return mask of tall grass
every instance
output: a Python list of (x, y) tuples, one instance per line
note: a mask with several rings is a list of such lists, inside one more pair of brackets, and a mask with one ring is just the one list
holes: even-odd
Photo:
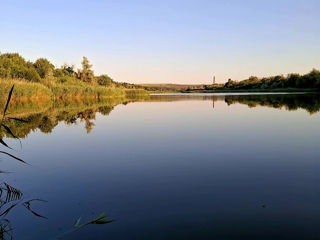
[(88, 84), (80, 81), (76, 81), (72, 80), (64, 83), (59, 83), (53, 82), (47, 83), (48, 86), (52, 93), (55, 98), (72, 98), (91, 97), (98, 98), (102, 97), (125, 96), (125, 92), (123, 89), (111, 87), (106, 87), (100, 86), (97, 84)]
[(0, 98), (2, 101), (6, 100), (7, 96), (7, 94), (10, 90), (13, 85), (15, 86), (15, 90), (13, 93), (12, 98), (13, 102), (16, 99), (33, 99), (50, 98), (53, 96), (52, 92), (49, 88), (42, 84), (38, 83), (23, 81), (15, 79), (0, 79)]
[(12, 85), (15, 85), (15, 90), (12, 97), (13, 101), (17, 99), (23, 100), (24, 99), (48, 99), (53, 98), (57, 99), (76, 98), (95, 98), (114, 97), (118, 97), (148, 95), (148, 94), (145, 90), (137, 89), (130, 89), (130, 90), (113, 86), (101, 86), (94, 82), (90, 84), (79, 81), (80, 80), (69, 79), (63, 82), (52, 80), (48, 80), (44, 79), (41, 83), (37, 83), (29, 82), (25, 80), (9, 79), (0, 79), (0, 102), (6, 94), (10, 89)]
[(144, 96), (150, 95), (149, 94), (146, 90), (140, 89), (126, 89), (125, 92), (126, 96), (129, 97)]

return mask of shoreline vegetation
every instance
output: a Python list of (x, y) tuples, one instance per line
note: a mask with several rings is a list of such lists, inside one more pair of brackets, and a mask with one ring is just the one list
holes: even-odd
[(207, 89), (199, 90), (190, 90), (182, 91), (182, 93), (247, 93), (245, 92), (252, 93), (262, 93), (266, 92), (282, 93), (287, 93), (285, 92), (292, 93), (306, 92), (307, 93), (318, 92), (318, 90), (313, 88), (287, 88), (263, 89), (265, 88), (257, 89), (231, 89), (233, 90), (226, 89), (220, 88), (222, 89), (218, 89), (206, 90)]
[(229, 79), (226, 83), (208, 84), (210, 85), (202, 84), (145, 84), (135, 85), (139, 88), (143, 88), (149, 92), (158, 93), (163, 92), (172, 93), (176, 92), (189, 93), (222, 93), (231, 92), (229, 93), (238, 92), (320, 92), (320, 71), (316, 69), (312, 69), (309, 73), (302, 75), (295, 73), (284, 75), (278, 75), (276, 76), (259, 78), (255, 76), (252, 76), (247, 79), (240, 81)]
[(107, 75), (103, 75), (95, 76), (93, 71), (92, 66), (87, 58), (83, 56), (82, 68), (75, 70), (74, 65), (65, 64), (58, 68), (53, 65), (50, 61), (44, 58), (39, 58), (35, 62), (27, 61), (17, 53), (5, 53), (0, 55), (0, 96), (5, 96), (12, 86), (15, 85), (15, 90), (12, 97), (12, 101), (19, 100), (31, 100), (81, 98), (125, 97), (144, 96), (149, 95), (149, 93), (206, 93), (261, 92), (320, 92), (320, 70), (314, 69), (306, 74), (302, 75), (294, 73), (269, 77), (260, 78), (252, 76), (245, 80), (237, 81), (230, 79), (225, 83), (213, 84), (210, 85), (200, 84), (134, 84), (115, 81)]
[(15, 90), (12, 96), (12, 100), (33, 100), (54, 99), (77, 98), (94, 98), (135, 96), (148, 95), (148, 92), (141, 88), (127, 88), (125, 83), (116, 82), (107, 75), (95, 76), (91, 65), (86, 57), (83, 57), (82, 68), (76, 71), (73, 65), (65, 64), (59, 68), (57, 68), (45, 58), (40, 58), (34, 62), (27, 61), (17, 53), (0, 54), (0, 94), (1, 98), (5, 98), (13, 85), (15, 85)]

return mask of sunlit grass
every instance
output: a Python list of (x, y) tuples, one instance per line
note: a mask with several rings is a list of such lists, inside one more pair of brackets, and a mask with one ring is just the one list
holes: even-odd
[(147, 91), (140, 89), (128, 89), (120, 88), (113, 86), (101, 86), (96, 83), (90, 84), (72, 79), (66, 82), (62, 83), (55, 81), (44, 80), (40, 83), (30, 82), (20, 79), (0, 79), (0, 100), (4, 101), (6, 94), (10, 89), (12, 85), (15, 85), (15, 90), (13, 94), (12, 99), (14, 101), (18, 99), (21, 101), (26, 100), (37, 100), (41, 101), (54, 98), (54, 99), (81, 98), (103, 98), (133, 96), (144, 95), (148, 95)]

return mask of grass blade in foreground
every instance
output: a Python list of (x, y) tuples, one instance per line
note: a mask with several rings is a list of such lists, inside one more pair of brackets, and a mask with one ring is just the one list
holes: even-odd
[(88, 225), (93, 224), (107, 224), (112, 222), (115, 220), (109, 220), (104, 218), (106, 217), (105, 213), (101, 213), (97, 218), (82, 224), (80, 224), (81, 220), (81, 216), (79, 219), (77, 219), (72, 229), (69, 230), (61, 234), (55, 238), (53, 239), (61, 239), (65, 237), (66, 236), (71, 233)]

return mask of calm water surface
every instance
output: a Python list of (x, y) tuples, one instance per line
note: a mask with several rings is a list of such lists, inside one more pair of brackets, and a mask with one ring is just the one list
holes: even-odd
[(32, 202), (32, 209), (49, 219), (38, 218), (22, 207), (15, 207), (6, 217), (12, 225), (14, 239), (52, 239), (71, 228), (77, 219), (91, 220), (103, 212), (116, 221), (106, 225), (92, 225), (68, 235), (63, 239), (107, 239), (111, 240), (130, 239), (320, 239), (320, 118), (320, 100), (318, 95), (293, 94), (259, 95), (168, 95), (154, 96), (134, 102), (127, 101), (123, 104), (87, 105), (77, 110), (81, 103), (75, 103), (70, 107), (52, 106), (42, 112), (41, 107), (19, 116), (29, 119), (30, 122), (13, 126), (22, 139), (22, 151), (17, 142), (10, 139), (5, 139), (16, 147), (13, 153), (27, 161), (28, 165), (2, 157), (1, 170), (12, 172), (8, 174), (1, 174), (3, 181), (21, 190), (25, 199), (41, 198), (48, 202)]

